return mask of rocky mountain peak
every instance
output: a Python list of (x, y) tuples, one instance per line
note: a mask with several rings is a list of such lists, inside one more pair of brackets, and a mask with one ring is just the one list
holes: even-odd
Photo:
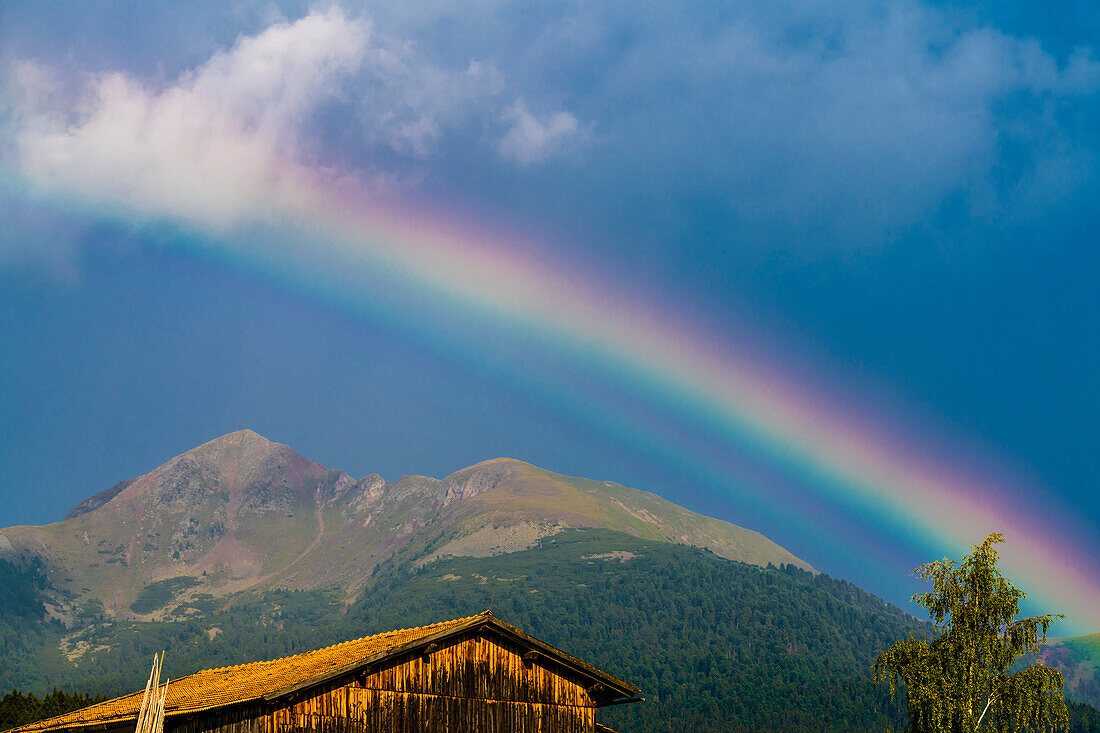
[(137, 484), (131, 493), (145, 493), (142, 489), (148, 489), (149, 479), (154, 479), (154, 483), (168, 482), (178, 488), (181, 483), (204, 481), (214, 484), (225, 484), (225, 488), (231, 488), (225, 478), (241, 476), (243, 467), (245, 475), (253, 472), (264, 463), (305, 461), (287, 446), (273, 442), (250, 429), (242, 429), (213, 439), (171, 459), (144, 476), (125, 480), (80, 502), (64, 518), (71, 519), (90, 513), (106, 505), (129, 488)]
[(497, 458), (478, 463), (447, 476), (443, 481), (446, 488), (446, 497), (450, 500), (471, 498), (504, 484), (533, 467), (521, 461), (509, 458)]
[(271, 441), (251, 429), (242, 429), (224, 435), (202, 444), (182, 454), (176, 458), (189, 457), (215, 462), (236, 459), (256, 460), (278, 453), (288, 453), (296, 455), (288, 446)]
[(190, 589), (173, 603), (184, 604), (190, 592), (225, 596), (245, 589), (338, 587), (351, 594), (362, 588), (376, 565), (400, 552), (421, 565), (446, 557), (479, 557), (528, 549), (543, 538), (573, 528), (595, 528), (620, 532), (640, 539), (706, 547), (718, 555), (760, 565), (790, 563), (810, 567), (760, 534), (686, 510), (651, 494), (610, 482), (560, 475), (516, 459), (500, 458), (484, 461), (440, 479), (412, 474), (389, 482), (376, 473), (359, 479), (309, 460), (251, 430), (239, 430), (199, 445), (145, 474), (85, 500), (72, 511), (68, 520), (47, 527), (5, 528), (4, 539), (12, 548), (31, 548), (57, 567), (52, 577), (76, 598), (95, 597), (113, 614), (127, 615), (143, 583), (182, 582)]
[(107, 503), (133, 483), (137, 479), (127, 479), (116, 484), (110, 488), (100, 492), (82, 501), (70, 510), (65, 516), (66, 520), (75, 518), (93, 511)]

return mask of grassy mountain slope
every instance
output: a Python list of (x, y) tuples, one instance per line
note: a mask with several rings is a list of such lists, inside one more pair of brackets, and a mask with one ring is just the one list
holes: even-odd
[[(550, 523), (562, 527), (596, 527), (624, 532), (640, 538), (706, 547), (719, 556), (757, 565), (790, 564), (810, 570), (809, 565), (758, 533), (715, 519), (697, 514), (667, 501), (652, 493), (635, 490), (612, 482), (562, 476), (525, 463), (508, 459), (499, 459), (475, 465), (453, 475), (447, 480), (460, 481), (490, 471), (498, 471), (502, 481), (468, 501), (468, 514), (476, 516), (482, 524), (488, 519), (506, 526), (519, 520)], [(447, 548), (443, 546), (438, 554), (446, 555)]]
[(1051, 639), (1041, 655), (1044, 662), (1062, 672), (1065, 682), (1065, 689), (1067, 696), (1077, 701), (1084, 702), (1096, 707), (1100, 707), (1100, 632), (1089, 635)]
[(29, 553), (43, 559), (50, 582), (50, 613), (70, 627), (91, 610), (118, 618), (155, 619), (202, 596), (225, 597), (244, 590), (283, 588), (340, 588), (350, 600), (364, 587), (375, 565), (404, 547), (420, 553), (424, 562), (447, 556), (483, 556), (526, 549), (543, 537), (574, 527), (608, 528), (644, 538), (708, 547), (721, 556), (751, 563), (809, 566), (760, 534), (686, 510), (651, 494), (611, 483), (564, 477), (509, 458), (483, 462), (442, 479), (409, 475), (391, 483), (374, 474), (359, 480), (305, 459), (287, 447), (245, 429), (219, 438), (178, 456), (141, 477), (125, 481), (80, 503), (63, 521), (40, 527), (19, 526), (0, 530), (0, 558)]
[[(67, 520), (40, 527), (14, 527), (3, 530), (4, 545), (39, 556), (46, 564), (53, 589), (55, 614), (70, 624), (85, 604), (101, 605), (107, 613), (118, 616), (132, 614), (130, 607), (145, 585), (185, 576), (219, 596), (240, 590), (281, 569), (309, 547), (318, 531), (315, 494), (339, 480), (341, 475), (302, 458), (285, 446), (274, 444), (247, 430), (209, 442), (177, 457), (141, 477), (117, 486), (123, 487), (103, 502), (100, 494), (75, 508)], [(260, 538), (279, 537), (278, 543), (255, 541)]]

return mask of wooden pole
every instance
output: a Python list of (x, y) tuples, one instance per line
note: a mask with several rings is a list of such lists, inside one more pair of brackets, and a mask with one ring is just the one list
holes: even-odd
[(143, 723), (147, 713), (149, 700), (153, 681), (153, 676), (156, 670), (156, 655), (154, 655), (154, 661), (146, 687), (143, 696), (139, 714), (137, 720), (136, 733), (142, 733)]
[[(155, 724), (152, 733), (163, 733), (164, 728), (165, 704), (170, 680), (166, 679), (157, 707), (157, 712)], [(163, 660), (163, 652), (162, 654), (162, 662)]]
[(163, 729), (164, 706), (167, 692), (167, 681), (162, 692), (159, 683), (163, 660), (164, 651), (159, 656), (155, 654), (151, 671), (143, 696), (141, 708), (136, 722), (135, 733), (162, 733)]

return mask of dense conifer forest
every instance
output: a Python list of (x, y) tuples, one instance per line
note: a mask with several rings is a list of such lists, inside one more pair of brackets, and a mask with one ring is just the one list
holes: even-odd
[[(0, 563), (4, 577), (0, 631), (4, 689), (46, 690), (55, 685), (71, 692), (46, 694), (45, 699), (15, 691), (0, 701), (0, 729), (88, 702), (86, 695), (116, 695), (142, 686), (153, 652), (168, 650), (166, 673), (173, 678), (203, 668), (278, 657), (382, 631), (478, 613), (490, 607), (499, 618), (642, 687), (646, 702), (602, 710), (601, 721), (623, 731), (880, 731), (905, 725), (904, 708), (890, 701), (886, 688), (871, 683), (870, 667), (875, 656), (900, 637), (930, 632), (925, 624), (850, 583), (791, 567), (762, 568), (724, 560), (703, 549), (644, 541), (613, 532), (581, 529), (560, 534), (527, 551), (483, 558), (452, 558), (420, 566), (400, 554), (378, 568), (369, 587), (351, 603), (333, 593), (284, 591), (235, 598), (231, 604), (208, 597), (195, 598), (167, 621), (151, 623), (120, 622), (86, 608), (91, 640), (105, 648), (86, 654), (75, 667), (55, 651), (61, 628), (40, 622), (42, 603), (12, 588), (42, 589), (41, 568)], [(1100, 731), (1100, 713), (1085, 705), (1072, 705), (1073, 731)]]
[(70, 694), (55, 688), (41, 699), (32, 693), (24, 693), (15, 689), (0, 699), (0, 731), (8, 729), (82, 708), (108, 698), (101, 695)]

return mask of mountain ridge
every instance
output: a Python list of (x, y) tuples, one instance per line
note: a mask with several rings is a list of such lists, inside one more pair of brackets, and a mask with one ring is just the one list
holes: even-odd
[[(757, 532), (687, 510), (656, 495), (611, 482), (565, 476), (512, 458), (498, 457), (462, 468), (441, 479), (410, 474), (389, 482), (375, 472), (359, 479), (303, 457), (291, 448), (246, 428), (215, 438), (172, 458), (143, 475), (119, 483), (80, 502), (58, 523), (0, 528), (0, 554), (32, 553), (44, 559), (54, 589), (50, 613), (70, 624), (86, 606), (99, 604), (110, 617), (153, 619), (203, 595), (222, 597), (245, 590), (339, 588), (350, 598), (362, 589), (376, 566), (401, 548), (422, 565), (450, 556), (480, 557), (525, 550), (544, 538), (574, 528), (610, 529), (648, 540), (705, 547), (722, 557), (762, 566), (790, 564), (813, 571), (808, 564)], [(137, 599), (150, 585), (174, 589), (171, 601), (155, 611)]]

